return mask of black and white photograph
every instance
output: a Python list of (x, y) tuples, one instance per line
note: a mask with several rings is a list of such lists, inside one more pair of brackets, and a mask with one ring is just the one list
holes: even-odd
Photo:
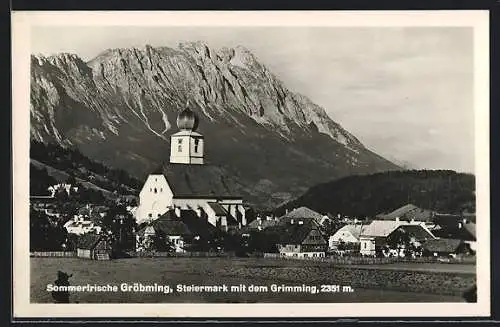
[(112, 316), (229, 316), (484, 315), (489, 313), (489, 225), (488, 12), (475, 11), (428, 13), (260, 12), (101, 12), (13, 12), (14, 244), (14, 304), (20, 315)]

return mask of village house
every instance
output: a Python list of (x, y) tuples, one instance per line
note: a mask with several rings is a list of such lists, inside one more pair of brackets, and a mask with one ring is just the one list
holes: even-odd
[(86, 219), (83, 215), (75, 215), (73, 219), (68, 220), (64, 225), (64, 227), (69, 234), (84, 235), (82, 234), (93, 233), (99, 234), (101, 231), (101, 227), (97, 225), (91, 220)]
[(112, 253), (112, 248), (110, 244), (104, 235), (92, 234), (85, 234), (80, 236), (78, 241), (77, 248), (77, 257), (95, 260), (110, 260)]
[(159, 218), (152, 221), (141, 224), (136, 235), (136, 251), (148, 251), (151, 247), (151, 242), (156, 236), (164, 237), (165, 241), (173, 245), (173, 251), (180, 253), (187, 252), (186, 245), (189, 245), (193, 239), (199, 240), (201, 239), (208, 241), (212, 240), (217, 230), (215, 226), (211, 225), (206, 218), (200, 218), (196, 212), (192, 210), (181, 210), (178, 208), (168, 211)]
[(365, 226), (361, 224), (350, 224), (344, 226), (338, 230), (332, 235), (329, 238), (329, 249), (337, 249), (339, 244), (343, 243), (349, 245), (360, 244), (360, 236), (362, 231)]
[(437, 220), (438, 227), (433, 230), (433, 234), (438, 237), (444, 239), (458, 239), (463, 241), (469, 245), (472, 250), (476, 251), (476, 224), (467, 220), (468, 219), (456, 217), (452, 218), (448, 217), (444, 218), (446, 219), (441, 218)]
[(422, 223), (432, 222), (435, 213), (431, 210), (425, 209), (420, 208), (412, 204), (407, 204), (393, 211), (392, 212), (380, 214), (376, 216), (376, 220), (392, 220), (396, 221), (417, 222), (424, 222)]
[(471, 249), (469, 244), (468, 244), (462, 240), (456, 239), (432, 239), (427, 241), (423, 245), (423, 252), (425, 256), (444, 257), (455, 257), (458, 255), (468, 255), (473, 253), (472, 249)]
[(242, 232), (249, 233), (247, 232), (256, 231), (262, 231), (266, 229), (267, 228), (272, 227), (277, 225), (279, 221), (277, 217), (267, 216), (263, 218), (261, 216), (257, 216), (257, 218), (251, 222), (246, 226), (242, 229)]
[(293, 224), (300, 220), (304, 221), (309, 220), (314, 222), (318, 226), (322, 226), (323, 224), (328, 218), (321, 214), (308, 208), (303, 206), (292, 210), (288, 212), (284, 215), (279, 218), (279, 224), (283, 225), (286, 224)]
[(322, 232), (315, 222), (311, 220), (300, 220), (294, 221), (286, 225), (275, 226), (278, 228), (280, 237), (276, 246), (281, 256), (285, 256), (301, 258), (312, 257), (325, 257), (328, 244)]
[(198, 124), (198, 116), (191, 110), (187, 108), (180, 112), (177, 118), (177, 126), (181, 130), (171, 136), (170, 162), (162, 166), (147, 177), (139, 196), (139, 204), (134, 216), (138, 224), (147, 221), (151, 221), (158, 218), (170, 209), (179, 208), (183, 210), (195, 210), (201, 216), (207, 214), (209, 223), (222, 229), (226, 230), (235, 224), (240, 228), (246, 225), (246, 208), (241, 195), (236, 192), (234, 187), (217, 167), (204, 164), (204, 137), (196, 131)]
[(193, 234), (182, 220), (174, 220), (164, 215), (158, 219), (153, 221), (150, 225), (144, 227), (136, 233), (136, 250), (140, 252), (142, 250), (147, 250), (147, 246), (144, 245), (159, 235), (163, 235), (165, 237), (165, 241), (171, 243), (173, 252), (181, 253), (186, 252), (185, 247), (185, 242), (193, 238)]
[[(385, 248), (391, 244), (406, 240), (414, 245), (419, 246), (427, 240), (436, 238), (425, 226), (418, 223), (412, 223), (400, 221), (386, 220), (374, 220), (361, 231), (360, 238), (360, 251), (361, 255), (374, 256), (382, 254)], [(403, 256), (403, 249), (399, 249), (397, 255)]]

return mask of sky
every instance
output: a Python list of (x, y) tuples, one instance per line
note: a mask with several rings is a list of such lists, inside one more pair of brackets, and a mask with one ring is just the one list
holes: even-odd
[(192, 27), (74, 26), (40, 26), (32, 30), (31, 53), (49, 55), (61, 52), (75, 53), (85, 60), (89, 60), (108, 48), (136, 47), (142, 48), (146, 45), (176, 47), (182, 41), (204, 41), (212, 48), (245, 46), (292, 91), (303, 94), (325, 109), (329, 116), (358, 138), (366, 147), (396, 163), (419, 169), (451, 169), (462, 172), (474, 172), (473, 48), (473, 28), (461, 27), (233, 27)]

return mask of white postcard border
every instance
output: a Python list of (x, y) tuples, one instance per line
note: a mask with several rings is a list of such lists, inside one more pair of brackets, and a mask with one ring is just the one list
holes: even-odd
[[(339, 317), (465, 317), (490, 315), (490, 255), (489, 160), (489, 11), (379, 11), (361, 12), (347, 11), (227, 12), (160, 12), (28, 12), (14, 11), (12, 15), (12, 55), (13, 105), (12, 112), (13, 146), (13, 305), (15, 318), (40, 317), (149, 317)], [(29, 302), (30, 281), (29, 240), (29, 199), (30, 61), (30, 29), (39, 25), (78, 26), (95, 25), (118, 26), (122, 25), (147, 26), (325, 26), (347, 27), (432, 26), (469, 26), (474, 29), (474, 82), (475, 128), (475, 164), (477, 208), (477, 271), (478, 303), (315, 303), (299, 304), (288, 303), (272, 304), (96, 304), (33, 304)]]

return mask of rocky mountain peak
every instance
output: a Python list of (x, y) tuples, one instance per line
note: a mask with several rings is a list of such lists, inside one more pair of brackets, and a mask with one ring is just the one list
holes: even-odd
[[(318, 169), (333, 176), (396, 167), (389, 162), (367, 150), (356, 138), (329, 117), (324, 109), (302, 95), (292, 92), (245, 47), (213, 49), (203, 42), (183, 42), (176, 48), (146, 46), (142, 48), (108, 49), (86, 63), (76, 55), (66, 53), (48, 57), (32, 56), (32, 90), (31, 94), (32, 114), (32, 138), (45, 142), (53, 141), (78, 145), (85, 154), (94, 159), (99, 159), (125, 169), (137, 176), (143, 176), (154, 166), (167, 158), (169, 135), (174, 132), (177, 113), (188, 100), (201, 117), (200, 130), (207, 138), (208, 144), (214, 144), (207, 153), (212, 161), (235, 167), (243, 175), (251, 174), (242, 167), (251, 163), (284, 168), (274, 160), (288, 157), (300, 166), (314, 163), (314, 167), (302, 166), (304, 170)], [(266, 189), (288, 193), (309, 186), (309, 182), (264, 183)], [(276, 154), (269, 152), (266, 148), (280, 147)], [(295, 171), (285, 178), (300, 179)], [(289, 188), (280, 189), (285, 183)]]

